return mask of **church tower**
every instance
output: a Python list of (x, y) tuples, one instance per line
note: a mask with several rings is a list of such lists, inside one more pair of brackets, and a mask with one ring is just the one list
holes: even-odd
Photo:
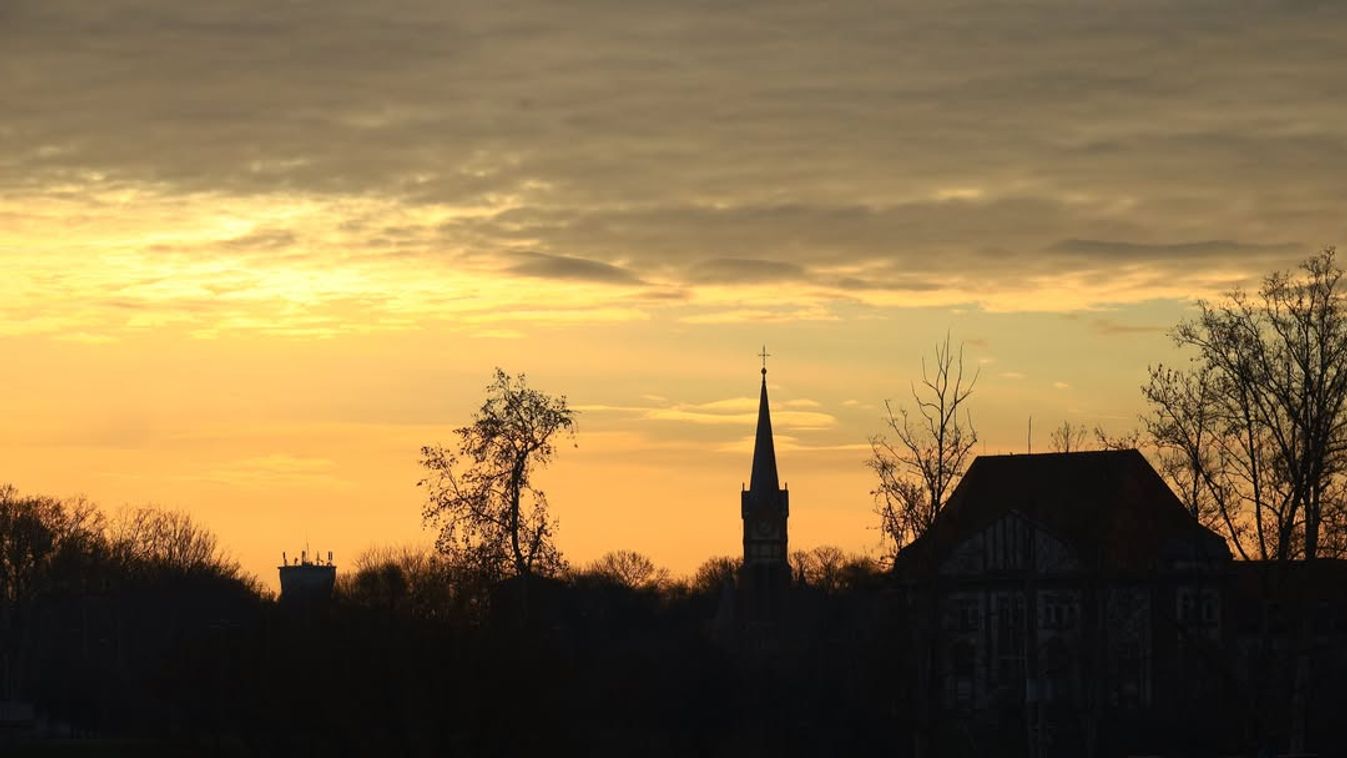
[(773, 440), (766, 380), (766, 353), (764, 348), (761, 390), (751, 474), (748, 488), (741, 493), (744, 555), (740, 573), (746, 608), (750, 615), (761, 619), (775, 616), (783, 599), (784, 591), (789, 584), (790, 572), (788, 561), (787, 521), (789, 513), (788, 491), (780, 487)]

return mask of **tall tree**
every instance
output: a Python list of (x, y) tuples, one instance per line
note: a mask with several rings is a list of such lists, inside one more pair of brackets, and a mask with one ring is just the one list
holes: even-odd
[(872, 454), (867, 464), (879, 480), (872, 492), (882, 534), (894, 555), (928, 529), (963, 474), (978, 438), (965, 404), (972, 392), (979, 373), (965, 378), (962, 344), (954, 351), (948, 334), (935, 347), (934, 361), (930, 364), (923, 357), (921, 382), (910, 385), (914, 409), (899, 405), (896, 411), (891, 401), (885, 401), (885, 423), (891, 436), (880, 434), (870, 437)]
[[(1272, 561), (1274, 586), (1265, 588), (1267, 601), (1284, 593), (1285, 567), (1288, 562), (1342, 554), (1345, 538), (1344, 467), (1347, 463), (1347, 305), (1333, 248), (1327, 248), (1301, 265), (1298, 273), (1277, 272), (1266, 277), (1255, 296), (1236, 289), (1221, 303), (1200, 302), (1198, 318), (1181, 323), (1172, 335), (1178, 345), (1196, 352), (1187, 371), (1154, 366), (1144, 393), (1152, 408), (1146, 426), (1158, 448), (1171, 457), (1171, 473), (1197, 517), (1221, 524), (1231, 545), (1241, 557)], [(1310, 613), (1301, 606), (1293, 672), (1288, 752), (1304, 753), (1313, 650)]]
[(1151, 407), (1145, 425), (1158, 450), (1170, 456), (1167, 471), (1197, 517), (1221, 525), (1233, 549), (1242, 557), (1269, 560), (1313, 559), (1342, 547), (1342, 476), (1347, 458), (1347, 307), (1332, 247), (1302, 263), (1298, 277), (1281, 271), (1267, 276), (1255, 297), (1236, 289), (1222, 303), (1199, 302), (1200, 316), (1182, 324), (1172, 333), (1176, 343), (1196, 352), (1187, 371), (1155, 365), (1143, 392)]
[(527, 386), (524, 374), (512, 377), (497, 367), (484, 402), (469, 424), (454, 430), (460, 441), (456, 450), (435, 446), (422, 447), (421, 465), (429, 472), (418, 484), (426, 488), (427, 498), (423, 512), (424, 523), (438, 528), (437, 549), (490, 577), (548, 575), (561, 568), (562, 560), (553, 540), (555, 521), (549, 516), (544, 492), (533, 485), (533, 474), (552, 460), (558, 435), (574, 435), (574, 412), (568, 406), (564, 396), (551, 396)]
[(81, 583), (90, 581), (97, 572), (90, 569), (91, 560), (103, 547), (103, 518), (90, 502), (82, 499), (63, 501), (50, 497), (21, 495), (12, 485), (0, 485), (0, 699), (14, 699), (24, 679), (35, 634), (34, 606), (39, 599), (54, 592), (77, 590)]
[(126, 567), (138, 570), (166, 570), (177, 573), (210, 572), (226, 577), (240, 574), (238, 564), (225, 555), (215, 534), (199, 524), (187, 513), (153, 507), (141, 507), (120, 511), (109, 525), (108, 532), (112, 551)]

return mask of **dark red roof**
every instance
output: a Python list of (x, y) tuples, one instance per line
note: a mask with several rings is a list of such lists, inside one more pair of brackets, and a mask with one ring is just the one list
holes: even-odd
[(899, 553), (898, 569), (934, 569), (958, 543), (1014, 511), (1069, 545), (1084, 565), (1107, 570), (1145, 570), (1167, 561), (1228, 559), (1230, 555), (1223, 538), (1199, 525), (1141, 453), (1134, 450), (983, 456), (976, 458), (927, 533)]

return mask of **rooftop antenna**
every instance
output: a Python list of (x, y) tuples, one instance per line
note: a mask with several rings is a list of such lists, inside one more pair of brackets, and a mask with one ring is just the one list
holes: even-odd
[(1027, 452), (1032, 455), (1032, 416), (1029, 416), (1028, 421), (1027, 446)]

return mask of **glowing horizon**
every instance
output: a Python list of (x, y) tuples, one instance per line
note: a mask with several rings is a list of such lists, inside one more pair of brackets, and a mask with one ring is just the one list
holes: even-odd
[(1061, 420), (1122, 432), (1135, 426), (1147, 364), (1179, 360), (1165, 334), (1192, 306), (1347, 239), (1339, 188), (1347, 160), (1347, 104), (1331, 96), (1347, 83), (1347, 53), (1335, 35), (1347, 11), (1331, 4), (1141, 3), (1124, 11), (1053, 0), (1013, 6), (973, 0), (704, 7), (675, 2), (589, 6), (328, 2), (323, 7), (244, 0), (211, 6), (140, 0), (123, 9), (52, 0), (10, 3), (0, 18), (0, 190), (0, 345), (11, 369), (0, 378), (0, 479), (30, 493), (88, 496), (108, 508), (153, 503), (189, 511), (257, 576), (272, 585), (279, 555), (307, 541), (345, 564), (367, 546), (430, 541), (420, 525), (417, 452), (468, 419), (496, 365), (579, 408), (579, 436), (543, 475), (568, 559), (580, 566), (610, 549), (637, 549), (678, 573), (739, 547), (737, 487), (747, 475), (759, 345), (769, 345), (778, 457), (792, 494), (791, 545), (877, 546), (864, 459), (886, 398), (902, 402), (934, 344), (949, 331), (982, 375), (970, 407), (987, 452), (1023, 450), (1029, 415), (1041, 444)]

